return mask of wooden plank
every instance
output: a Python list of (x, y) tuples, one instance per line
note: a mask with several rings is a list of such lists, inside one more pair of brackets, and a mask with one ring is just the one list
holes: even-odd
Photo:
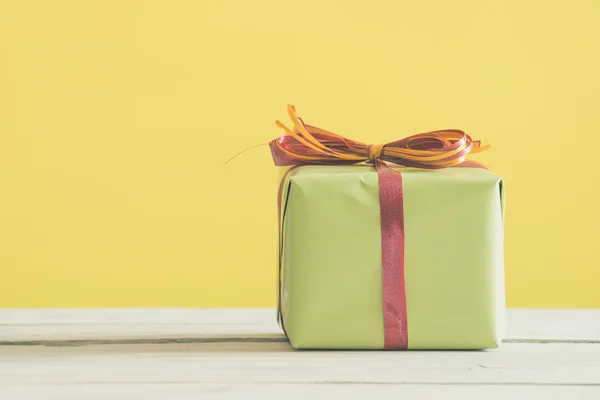
[[(281, 336), (281, 332), (275, 321), (274, 310), (270, 309), (0, 309), (0, 341), (29, 340), (111, 339), (136, 338), (177, 338), (231, 336), (240, 335), (262, 337), (269, 335)], [(507, 340), (600, 340), (600, 310), (572, 310), (508, 309), (507, 314)]]
[(302, 400), (314, 397), (322, 399), (343, 399), (347, 400), (372, 398), (377, 399), (399, 398), (422, 399), (468, 400), (472, 399), (481, 400), (531, 399), (560, 400), (570, 399), (581, 400), (597, 400), (600, 396), (600, 387), (566, 386), (526, 386), (504, 385), (432, 385), (428, 384), (406, 385), (333, 384), (318, 385), (298, 384), (177, 384), (157, 382), (157, 383), (130, 384), (124, 383), (120, 384), (36, 385), (0, 386), (0, 398), (7, 400), (51, 399), (60, 400), (122, 400), (157, 400), (240, 399), (255, 398), (265, 400), (273, 399)]
[(507, 333), (506, 337), (510, 339), (548, 339), (571, 340), (600, 340), (600, 309), (507, 309)]
[(293, 384), (324, 385), (332, 384), (393, 385), (461, 384), (466, 385), (517, 385), (528, 386), (551, 385), (571, 385), (600, 386), (600, 345), (578, 344), (506, 344), (498, 351), (446, 352), (362, 352), (292, 351), (286, 343), (222, 343), (216, 344), (59, 347), (32, 347), (0, 346), (0, 383), (14, 385), (78, 385), (131, 384), (150, 385), (160, 382), (173, 385), (270, 384), (289, 385)]

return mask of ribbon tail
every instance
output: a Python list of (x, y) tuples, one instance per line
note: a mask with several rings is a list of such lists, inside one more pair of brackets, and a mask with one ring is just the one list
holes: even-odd
[(382, 285), (384, 316), (384, 349), (388, 350), (399, 349), (407, 349), (408, 345), (407, 311), (406, 304), (406, 295), (404, 275), (404, 228), (402, 175), (398, 172), (392, 170), (384, 163), (377, 160), (376, 165), (379, 183), (382, 256)]

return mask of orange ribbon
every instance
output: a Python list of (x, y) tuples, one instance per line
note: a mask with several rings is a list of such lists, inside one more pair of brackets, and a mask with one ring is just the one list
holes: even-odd
[(283, 166), (309, 164), (341, 164), (376, 163), (380, 161), (385, 161), (403, 166), (427, 169), (437, 169), (456, 166), (464, 162), (467, 155), (480, 152), (488, 149), (490, 145), (482, 146), (480, 141), (475, 141), (463, 131), (451, 129), (428, 132), (415, 135), (396, 141), (383, 144), (369, 145), (355, 141), (314, 126), (308, 125), (298, 116), (294, 105), (288, 105), (287, 110), (293, 124), (293, 129), (289, 128), (279, 121), (275, 123), (284, 131), (284, 135), (274, 140), (269, 143), (276, 166)]

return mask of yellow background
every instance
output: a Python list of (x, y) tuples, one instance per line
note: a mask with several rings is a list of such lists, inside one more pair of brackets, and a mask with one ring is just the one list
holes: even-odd
[(600, 2), (595, 0), (559, 1), (296, 1), (17, 1), (3, 0), (0, 11), (0, 307), (221, 306), (275, 306), (276, 172), (266, 146), (245, 153), (226, 166), (222, 164), (236, 152), (280, 135), (272, 120), (285, 118), (285, 105), (292, 102), (308, 122), (366, 142), (387, 142), (413, 133), (442, 128), (460, 128), (493, 145), (492, 151), (478, 158), (506, 179), (507, 198), (506, 270), (508, 306), (555, 307), (600, 307), (600, 264), (598, 259), (600, 112)]

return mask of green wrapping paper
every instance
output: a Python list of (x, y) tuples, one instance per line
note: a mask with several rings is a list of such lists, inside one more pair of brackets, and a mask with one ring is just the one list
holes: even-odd
[[(293, 348), (332, 349), (384, 349), (384, 314), (383, 309), (380, 205), (378, 175), (373, 166), (304, 166), (292, 170), (282, 184), (280, 248), (281, 252), (280, 301), (282, 321)], [(479, 168), (455, 167), (438, 170), (394, 169), (402, 174), (404, 218), (404, 272), (408, 338), (408, 349), (482, 349), (497, 348), (503, 336), (505, 305), (503, 260), (503, 181), (490, 171)]]

